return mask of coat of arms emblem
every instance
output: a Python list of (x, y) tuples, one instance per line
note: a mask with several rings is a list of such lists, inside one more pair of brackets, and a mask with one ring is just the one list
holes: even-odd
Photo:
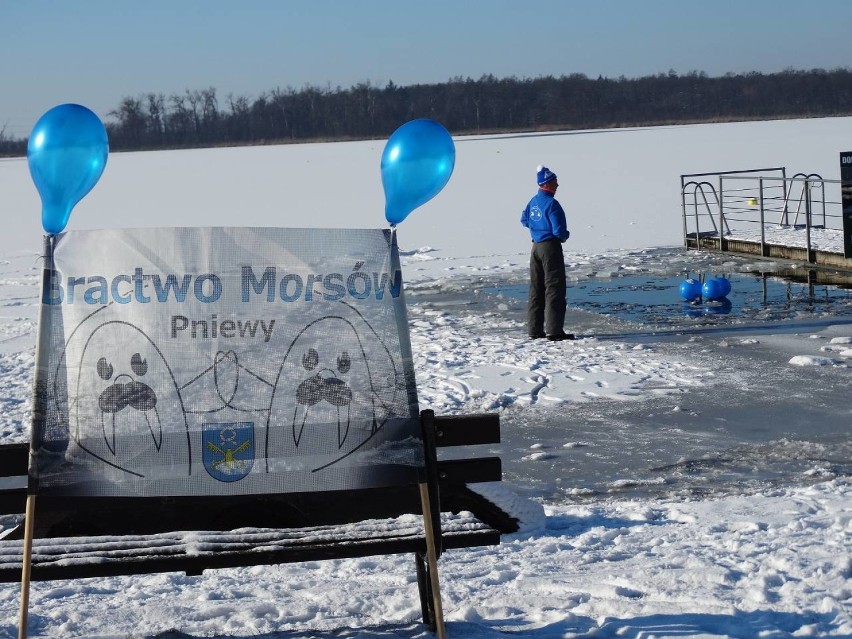
[(224, 423), (203, 423), (202, 438), (203, 451), (202, 460), (205, 468), (210, 476), (219, 481), (226, 482), (233, 482), (242, 479), (248, 475), (253, 466), (255, 458), (255, 443), (253, 422), (228, 422)]

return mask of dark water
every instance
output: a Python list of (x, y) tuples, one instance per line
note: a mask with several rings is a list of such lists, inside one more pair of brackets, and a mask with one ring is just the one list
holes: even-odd
[[(824, 317), (852, 319), (852, 285), (847, 288), (835, 285), (801, 283), (765, 275), (732, 274), (727, 276), (731, 284), (731, 292), (722, 300), (689, 302), (682, 298), (679, 289), (686, 277), (678, 276), (634, 275), (601, 280), (595, 279), (569, 284), (569, 307), (657, 328), (683, 328), (697, 325), (716, 326), (734, 326), (748, 321), (767, 322)], [(526, 282), (488, 286), (483, 292), (488, 295), (507, 297), (520, 301), (527, 298), (528, 290)]]

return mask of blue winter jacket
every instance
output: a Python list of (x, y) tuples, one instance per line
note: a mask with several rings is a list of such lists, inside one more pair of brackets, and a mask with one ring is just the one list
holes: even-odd
[(529, 228), (533, 242), (541, 242), (554, 239), (564, 242), (569, 236), (564, 210), (551, 192), (540, 188), (537, 193), (530, 201), (522, 213), (520, 221), (523, 226)]

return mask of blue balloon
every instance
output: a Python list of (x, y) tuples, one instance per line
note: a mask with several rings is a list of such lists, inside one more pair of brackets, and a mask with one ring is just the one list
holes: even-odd
[(700, 298), (702, 293), (702, 286), (700, 281), (690, 278), (681, 283), (679, 290), (682, 298), (688, 301), (694, 301)]
[(397, 129), (388, 140), (381, 158), (381, 173), (386, 202), (385, 217), (392, 226), (404, 220), (413, 210), (427, 202), (440, 192), (450, 179), (455, 163), (455, 147), (449, 132), (438, 122), (428, 119), (416, 119), (408, 122)]
[(92, 189), (99, 179), (105, 167), (108, 154), (108, 140), (105, 127), (96, 114), (84, 106), (73, 104), (62, 104), (47, 111), (35, 124), (28, 141), (27, 155), (31, 176), (42, 200), (42, 224), (46, 233), (53, 234), (61, 232), (67, 224), (73, 207)]
[(710, 280), (705, 281), (702, 288), (703, 297), (712, 301), (721, 299), (724, 297), (723, 290), (723, 285), (715, 278)]

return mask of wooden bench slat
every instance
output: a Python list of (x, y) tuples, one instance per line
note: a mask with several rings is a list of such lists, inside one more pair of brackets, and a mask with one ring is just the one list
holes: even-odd
[(28, 472), (29, 454), (29, 443), (13, 443), (0, 446), (0, 476), (5, 477), (10, 477), (22, 475), (26, 476)]
[[(407, 515), (391, 520), (368, 520), (344, 526), (329, 526), (294, 529), (249, 529), (224, 532), (214, 531), (195, 531), (141, 535), (36, 539), (33, 546), (32, 578), (38, 580), (179, 571), (197, 574), (206, 569), (282, 563), (373, 555), (421, 552), (426, 549), (421, 516)], [(499, 544), (499, 532), (466, 512), (454, 515), (443, 513), (441, 524), (445, 549)], [(22, 541), (0, 540), (0, 582), (20, 581)]]
[(7, 489), (0, 491), (0, 515), (11, 515), (24, 513), (26, 500), (26, 488)]
[(476, 415), (434, 416), (436, 436), (436, 446), (441, 447), (492, 444), (500, 443), (500, 433), (499, 414), (477, 414)]
[[(437, 447), (444, 447), (492, 444), (500, 443), (500, 432), (499, 415), (493, 414), (479, 414), (475, 415), (434, 416)], [(26, 476), (28, 471), (29, 443), (24, 443), (0, 444), (0, 477)]]
[(438, 479), (441, 484), (455, 484), (480, 483), (494, 481), (500, 481), (502, 477), (502, 465), (500, 457), (487, 457), (476, 459), (444, 460), (438, 461)]

